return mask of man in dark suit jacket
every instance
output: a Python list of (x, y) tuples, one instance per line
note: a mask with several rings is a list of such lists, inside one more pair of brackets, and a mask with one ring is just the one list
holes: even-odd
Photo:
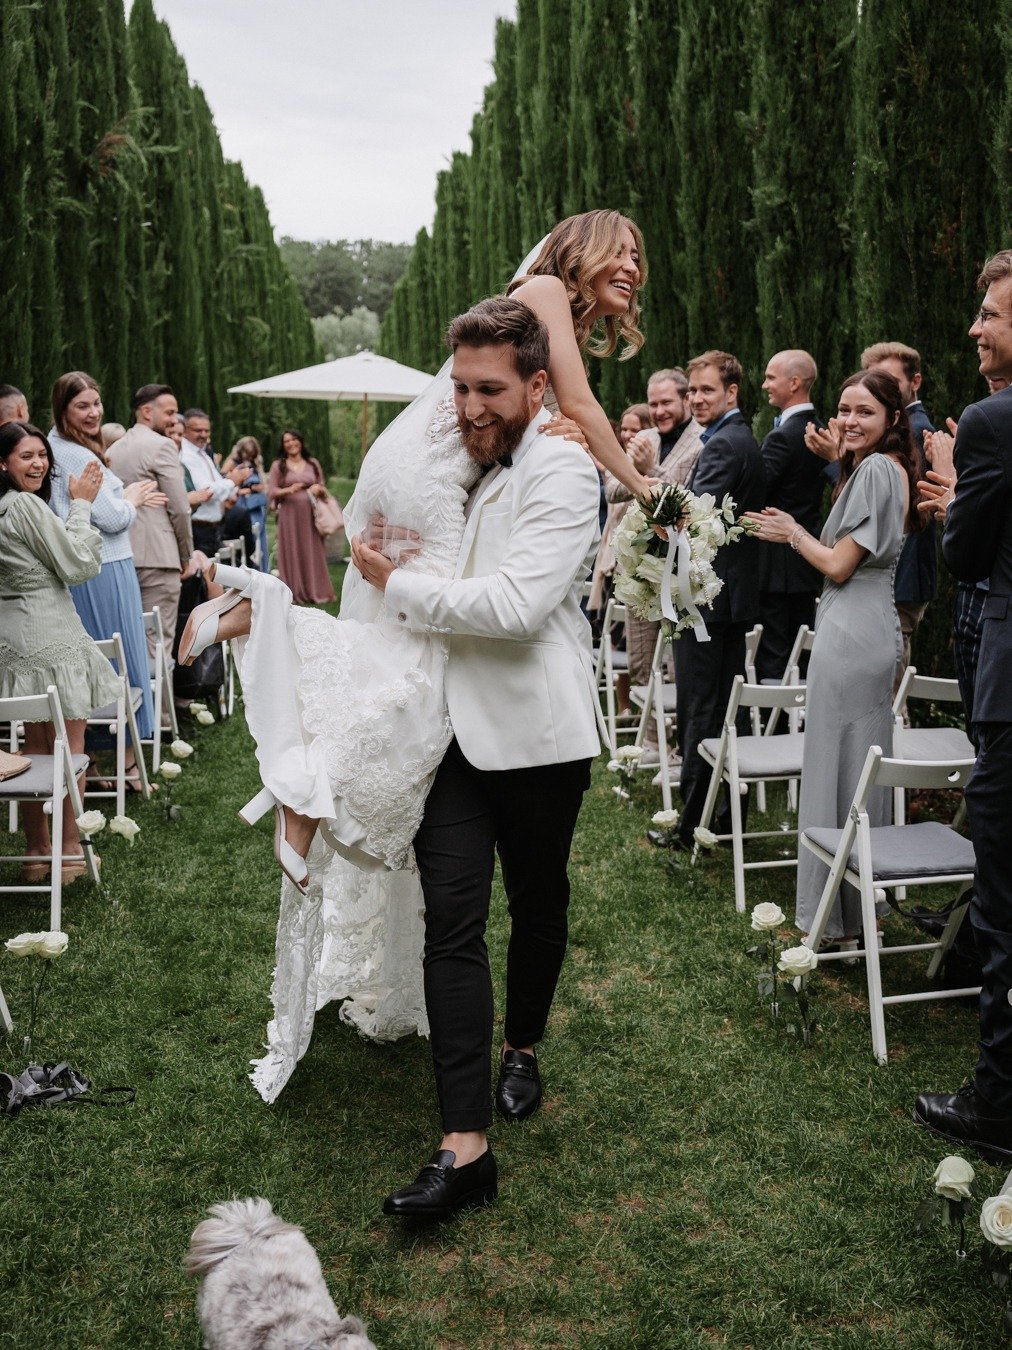
[[(989, 581), (989, 592), (983, 604), (983, 623), (973, 702), (973, 720), (979, 750), (965, 796), (977, 863), (970, 915), (984, 971), (980, 1003), (980, 1052), (973, 1083), (954, 1095), (924, 1094), (917, 1098), (914, 1119), (946, 1138), (976, 1147), (986, 1159), (1008, 1165), (1012, 1157), (1012, 872), (1008, 849), (1012, 791), (1012, 627), (1012, 388), (967, 407), (959, 422), (955, 451), (956, 485), (943, 536), (943, 556), (951, 571), (963, 582)], [(1012, 379), (1012, 248), (996, 255), (987, 262), (977, 284), (988, 287), (982, 307), (969, 334), (977, 340), (981, 374)]]
[[(779, 411), (774, 426), (760, 447), (766, 475), (766, 504), (789, 513), (811, 534), (818, 538), (821, 526), (822, 502), (826, 486), (824, 460), (805, 446), (805, 429), (809, 422), (823, 428), (809, 395), (818, 371), (812, 355), (796, 348), (777, 353), (768, 361), (763, 387), (772, 406)], [(802, 625), (813, 626), (817, 599), (824, 577), (795, 551), (767, 542), (759, 542), (760, 612), (763, 634), (755, 663), (758, 679), (782, 679), (795, 638)]]
[[(704, 616), (711, 641), (700, 644), (689, 631), (675, 644), (678, 737), (683, 760), (680, 784), (684, 805), (677, 833), (683, 845), (691, 847), (694, 829), (699, 825), (711, 772), (696, 751), (701, 740), (719, 735), (734, 678), (744, 670), (746, 632), (759, 618), (758, 541), (749, 537), (719, 550), (713, 567), (725, 585)], [(763, 461), (757, 444), (737, 405), (742, 378), (741, 364), (731, 354), (709, 350), (689, 363), (689, 409), (702, 430), (703, 447), (687, 486), (695, 494), (713, 493), (718, 503), (729, 493), (739, 515), (746, 510), (761, 510), (765, 502)], [(731, 830), (726, 796), (715, 827), (719, 834)]]
[[(896, 674), (894, 690), (898, 688), (910, 659), (912, 638), (925, 614), (928, 604), (937, 595), (937, 536), (934, 521), (929, 519), (922, 530), (908, 534), (897, 562), (894, 584), (894, 599), (899, 619), (903, 642), (903, 658)], [(924, 452), (924, 434), (935, 430), (919, 396), (922, 383), (921, 360), (918, 351), (902, 343), (882, 342), (866, 348), (861, 357), (861, 370), (877, 369), (892, 375), (898, 382), (906, 409), (918, 458), (918, 479), (923, 479), (929, 465)]]

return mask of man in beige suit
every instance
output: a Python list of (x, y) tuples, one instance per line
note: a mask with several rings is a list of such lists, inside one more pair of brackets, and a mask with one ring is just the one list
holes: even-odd
[[(132, 401), (135, 423), (108, 451), (110, 467), (127, 484), (143, 479), (154, 480), (167, 499), (166, 506), (139, 511), (129, 534), (145, 612), (159, 606), (167, 655), (171, 658), (183, 574), (189, 572), (194, 554), (191, 521), (182, 467), (175, 443), (165, 435), (177, 416), (177, 400), (167, 385), (147, 384), (138, 389)], [(154, 656), (154, 638), (149, 633), (149, 649)]]
[[(648, 380), (647, 399), (654, 426), (641, 432), (630, 441), (627, 452), (640, 473), (665, 483), (686, 484), (694, 468), (702, 447), (701, 429), (689, 413), (685, 398), (689, 382), (684, 371), (677, 367), (656, 371)], [(626, 642), (630, 684), (643, 686), (647, 683), (659, 628), (658, 622), (640, 620), (630, 614), (626, 623)], [(658, 756), (656, 727), (653, 719), (648, 719), (644, 740), (645, 753), (641, 764), (656, 763)], [(629, 501), (632, 495), (618, 480), (608, 475), (606, 482), (606, 495), (609, 502)]]

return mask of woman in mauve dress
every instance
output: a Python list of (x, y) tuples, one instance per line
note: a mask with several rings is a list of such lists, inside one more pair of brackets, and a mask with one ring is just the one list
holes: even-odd
[(280, 453), (269, 471), (268, 502), (277, 512), (277, 563), (280, 577), (292, 592), (295, 603), (327, 603), (335, 600), (328, 569), (323, 539), (316, 531), (312, 504), (313, 498), (327, 496), (323, 472), (318, 461), (306, 454), (303, 435), (290, 427), (282, 433)]

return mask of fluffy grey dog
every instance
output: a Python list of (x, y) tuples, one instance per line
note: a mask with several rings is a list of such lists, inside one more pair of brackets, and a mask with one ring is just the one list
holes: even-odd
[(197, 1307), (206, 1350), (329, 1350), (377, 1350), (357, 1317), (342, 1318), (328, 1293), (319, 1259), (301, 1229), (278, 1218), (266, 1198), (249, 1198), (219, 1203), (209, 1209), (210, 1217), (195, 1227), (185, 1262), (187, 1273), (201, 1279)]

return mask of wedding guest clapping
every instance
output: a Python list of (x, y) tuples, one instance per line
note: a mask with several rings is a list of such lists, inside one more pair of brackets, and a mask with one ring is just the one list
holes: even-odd
[[(91, 524), (92, 506), (103, 487), (102, 468), (94, 456), (82, 465), (79, 477), (70, 472), (62, 489), (68, 502), (65, 523), (48, 508), (56, 470), (51, 447), (42, 432), (32, 424), (12, 422), (0, 429), (0, 697), (44, 694), (50, 685), (57, 686), (65, 716), (71, 753), (83, 754), (86, 716), (94, 709), (116, 699), (119, 685), (111, 667), (85, 631), (67, 588), (95, 579), (101, 568), (102, 535)], [(28, 883), (40, 882), (51, 869), (51, 846), (48, 824), (41, 805), (24, 806), (27, 854), (38, 861), (25, 863), (24, 876)], [(69, 797), (63, 807), (64, 860), (61, 873), (65, 884), (79, 877), (86, 867)], [(53, 753), (54, 727), (50, 722), (26, 722), (24, 748), (29, 755)]]
[(315, 528), (312, 502), (315, 497), (327, 495), (322, 467), (316, 459), (306, 454), (304, 438), (301, 432), (289, 427), (283, 432), (278, 454), (269, 474), (268, 495), (270, 503), (278, 511), (277, 560), (279, 575), (292, 592), (295, 603), (324, 604), (335, 599), (330, 579), (323, 540)]
[[(892, 686), (902, 646), (892, 589), (893, 566), (902, 546), (905, 529), (919, 528), (914, 502), (916, 454), (898, 381), (885, 372), (867, 371), (851, 376), (842, 387), (837, 415), (828, 434), (840, 442), (840, 475), (831, 512), (818, 539), (787, 513), (773, 508), (746, 513), (757, 524), (759, 539), (790, 547), (825, 576), (807, 679), (805, 738), (798, 829), (842, 827), (870, 746), (879, 744), (888, 756), (892, 747)], [(803, 933), (809, 933), (827, 877), (827, 868), (807, 850), (799, 850), (796, 922)], [(844, 886), (827, 926), (827, 940), (855, 943), (860, 935), (860, 900), (854, 887)], [(891, 812), (888, 794), (877, 789), (868, 806), (872, 826), (888, 824)]]
[[(84, 372), (72, 371), (58, 378), (52, 392), (53, 427), (49, 438), (58, 474), (53, 478), (50, 508), (64, 521), (70, 513), (69, 481), (91, 463), (98, 462), (103, 482), (92, 509), (92, 523), (102, 537), (101, 570), (95, 576), (72, 587), (71, 596), (87, 633), (96, 640), (108, 639), (118, 632), (123, 640), (129, 685), (140, 690), (143, 698), (136, 714), (138, 733), (143, 740), (153, 735), (153, 714), (147, 645), (144, 632), (142, 600), (133, 559), (129, 532), (139, 508), (165, 506), (167, 499), (152, 480), (139, 481), (126, 487), (111, 470), (100, 439), (103, 407), (98, 383)], [(135, 748), (129, 747), (127, 765), (134, 763)]]
[(269, 548), (266, 521), (268, 503), (260, 443), (254, 436), (244, 436), (236, 442), (221, 469), (226, 474), (237, 466), (246, 465), (252, 472), (239, 489), (240, 498), (244, 501), (255, 540), (261, 571), (269, 571)]

